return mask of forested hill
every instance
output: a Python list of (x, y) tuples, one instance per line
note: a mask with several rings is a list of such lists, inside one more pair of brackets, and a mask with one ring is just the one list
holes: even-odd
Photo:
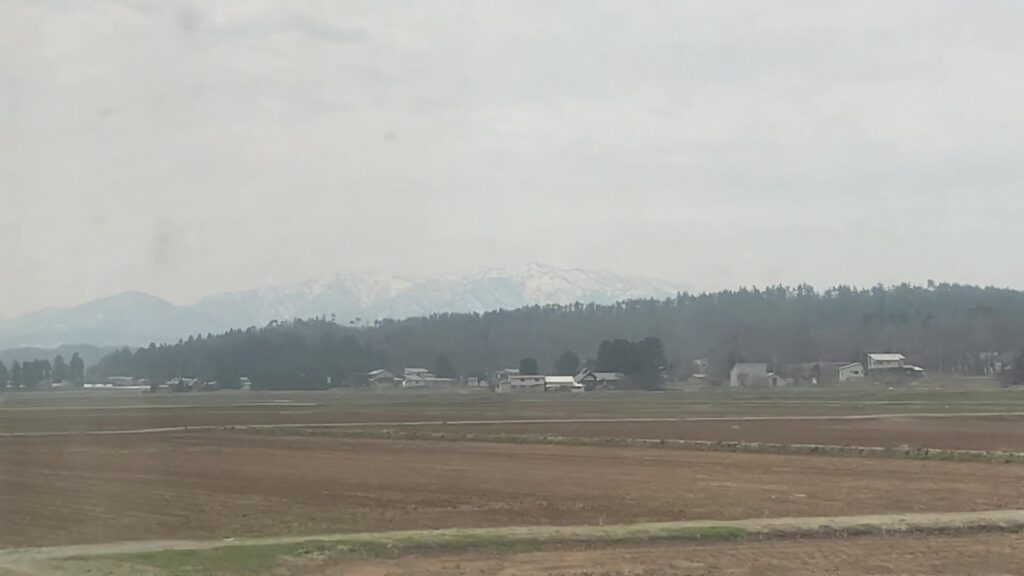
[(396, 321), (386, 320), (364, 328), (342, 326), (324, 319), (298, 320), (196, 338), (170, 345), (154, 345), (131, 352), (124, 350), (105, 357), (93, 370), (93, 377), (124, 375), (162, 379), (178, 376), (227, 381), (246, 375), (259, 387), (316, 387), (351, 380), (375, 368), (434, 367), (442, 354), (463, 375), (516, 366), (523, 357), (535, 357), (546, 372), (566, 349), (585, 359), (594, 357), (602, 340), (661, 338), (669, 367), (678, 369), (694, 359), (709, 358), (715, 371), (722, 374), (735, 361), (809, 362), (818, 360), (853, 361), (870, 351), (897, 351), (930, 370), (971, 370), (981, 352), (1015, 352), (1024, 348), (1024, 291), (932, 283), (927, 287), (906, 285), (860, 289), (839, 286), (820, 293), (807, 285), (681, 295), (664, 301), (640, 300), (608, 305), (538, 306), (476, 314), (445, 314)]

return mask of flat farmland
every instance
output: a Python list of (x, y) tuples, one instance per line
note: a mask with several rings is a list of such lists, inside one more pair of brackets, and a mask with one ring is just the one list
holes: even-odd
[(430, 432), (484, 435), (502, 434), (521, 435), (546, 435), (585, 438), (666, 439), (784, 444), (816, 444), (846, 446), (895, 447), (901, 446), (953, 450), (989, 450), (1024, 452), (1024, 416), (944, 417), (919, 417), (904, 415), (888, 416), (878, 418), (788, 419), (753, 420), (744, 418), (709, 420), (685, 420), (669, 422), (582, 422), (496, 423), (484, 425), (436, 425), (419, 427), (415, 429)]
[(653, 449), (347, 439), (326, 437), (286, 437), (240, 432), (203, 432), (159, 435), (3, 439), (0, 462), (0, 546), (10, 547), (146, 539), (219, 537), (483, 526), (622, 523), (653, 521), (868, 514), (889, 512), (972, 511), (1024, 508), (1024, 466), (797, 456), (685, 452)]
[(484, 434), (539, 434), (571, 437), (665, 439), (892, 447), (1024, 451), (1024, 391), (994, 389), (979, 391), (802, 391), (772, 394), (692, 393), (630, 393), (497, 395), (481, 391), (470, 393), (232, 393), (160, 395), (112, 392), (53, 394), (0, 395), (0, 435), (49, 434), (222, 427), (358, 427)]
[[(546, 435), (587, 438), (641, 438), (997, 450), (1024, 451), (1024, 394), (1014, 390), (787, 391), (783, 393), (626, 393), (498, 395), (487, 393), (229, 393), (165, 395), (109, 393), (7, 394), (0, 403), (0, 549), (176, 539), (210, 539), (515, 526), (592, 526), (688, 520), (709, 521), (872, 514), (972, 512), (1024, 509), (1024, 465), (690, 451), (631, 447), (356, 438), (332, 430), (408, 430), (475, 434)], [(1019, 535), (969, 535), (972, 549), (1000, 556)], [(545, 562), (584, 553), (565, 549), (514, 558), (530, 560), (519, 574), (544, 573)], [(400, 574), (407, 564), (372, 561), (364, 566), (351, 557), (340, 571), (373, 573), (373, 566)], [(473, 570), (453, 573), (493, 573), (492, 555), (454, 555)], [(652, 566), (636, 564), (639, 573), (671, 573), (673, 559), (656, 549)], [(751, 552), (760, 543), (727, 545)]]

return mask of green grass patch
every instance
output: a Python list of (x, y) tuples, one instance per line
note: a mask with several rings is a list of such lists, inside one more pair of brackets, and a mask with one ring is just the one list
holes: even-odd
[(50, 573), (59, 574), (97, 573), (112, 576), (140, 575), (151, 576), (223, 576), (294, 574), (330, 568), (347, 559), (355, 559), (481, 551), (503, 554), (537, 550), (582, 549), (672, 541), (735, 541), (781, 538), (847, 537), (893, 533), (954, 533), (966, 531), (993, 531), (1020, 533), (1024, 525), (1021, 511), (994, 511), (969, 514), (930, 514), (797, 519), (789, 518), (724, 522), (676, 522), (599, 526), (549, 526), (398, 531), (394, 532), (345, 534), (304, 538), (257, 538), (228, 543), (198, 543), (194, 550), (172, 550), (73, 557), (57, 561)]
[(91, 557), (66, 558), (64, 566), (80, 569), (92, 562), (94, 566), (123, 566), (127, 575), (140, 567), (162, 576), (193, 576), (273, 574), (285, 565), (326, 563), (340, 557), (394, 557), (402, 555), (473, 551), (518, 552), (578, 545), (607, 545), (664, 541), (732, 541), (746, 539), (747, 531), (738, 527), (720, 525), (702, 526), (681, 526), (649, 524), (600, 527), (539, 528), (534, 530), (528, 528), (420, 531), (373, 534), (358, 534), (291, 543), (235, 544), (201, 550), (171, 550)]
[[(216, 548), (197, 550), (167, 550), (134, 554), (108, 555), (105, 559), (124, 564), (149, 567), (170, 575), (179, 576), (213, 576), (223, 574), (246, 574), (267, 572), (275, 568), (283, 558), (298, 558), (327, 553), (334, 548), (333, 544), (315, 540), (298, 543), (280, 544), (225, 546)], [(75, 561), (87, 560), (84, 558), (71, 558)]]

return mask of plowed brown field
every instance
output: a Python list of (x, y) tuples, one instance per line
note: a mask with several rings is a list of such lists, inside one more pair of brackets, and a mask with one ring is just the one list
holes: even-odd
[(665, 422), (545, 423), (497, 423), (485, 425), (456, 425), (416, 427), (421, 431), (490, 434), (538, 434), (571, 437), (604, 438), (676, 439), (710, 441), (736, 441), (787, 444), (814, 444), (856, 446), (935, 448), (958, 450), (985, 450), (1024, 451), (1024, 418), (1015, 416), (957, 417), (948, 418), (897, 416), (892, 417), (856, 419), (788, 420), (730, 420)]
[[(608, 438), (659, 438), (894, 447), (903, 445), (930, 448), (1024, 451), (1024, 393), (992, 391), (984, 395), (967, 397), (918, 394), (911, 400), (885, 401), (808, 399), (798, 394), (758, 400), (715, 395), (712, 401), (684, 394), (632, 394), (602, 393), (590, 395), (550, 394), (497, 395), (485, 393), (465, 394), (424, 394), (238, 393), (174, 395), (124, 395), (116, 393), (0, 396), (0, 439), (4, 434), (88, 432), (193, 427), (369, 423), (383, 429), (394, 423), (420, 423), (416, 430), (485, 433), (543, 434)], [(602, 422), (555, 422), (523, 423), (519, 420), (573, 420), (606, 419)], [(429, 425), (467, 420), (490, 421), (485, 425)], [(675, 420), (679, 421), (615, 422), (625, 418)]]
[(155, 435), (0, 439), (0, 546), (30, 546), (140, 539), (294, 534), (472, 526), (614, 523), (654, 520), (710, 519), (937, 511), (945, 512), (1024, 508), (1024, 466), (667, 451), (653, 449), (344, 439), (324, 437), (285, 437), (239, 432), (201, 432)]

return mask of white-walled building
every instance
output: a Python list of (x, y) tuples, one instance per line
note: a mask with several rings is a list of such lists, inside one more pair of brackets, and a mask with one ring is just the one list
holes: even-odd
[(898, 370), (903, 368), (906, 362), (905, 356), (897, 353), (886, 353), (882, 354), (867, 354), (867, 372), (883, 370)]
[(624, 374), (616, 372), (599, 372), (588, 369), (585, 369), (578, 374), (574, 378), (577, 383), (581, 384), (583, 388), (587, 390), (604, 389), (613, 389), (622, 387), (626, 382), (626, 378)]
[(497, 388), (497, 392), (538, 391), (544, 391), (546, 386), (546, 380), (544, 375), (531, 375), (509, 374), (506, 378), (500, 381)]
[(859, 363), (850, 363), (838, 368), (838, 380), (841, 382), (848, 382), (862, 379), (865, 377), (865, 373), (863, 365)]
[(773, 375), (769, 372), (767, 363), (737, 363), (732, 368), (730, 372), (730, 387), (735, 388), (743, 387), (764, 386), (770, 385), (770, 377)]
[(545, 376), (545, 391), (572, 391), (578, 384), (573, 376)]
[(386, 369), (378, 369), (367, 373), (366, 377), (369, 386), (376, 388), (397, 388), (402, 382)]

